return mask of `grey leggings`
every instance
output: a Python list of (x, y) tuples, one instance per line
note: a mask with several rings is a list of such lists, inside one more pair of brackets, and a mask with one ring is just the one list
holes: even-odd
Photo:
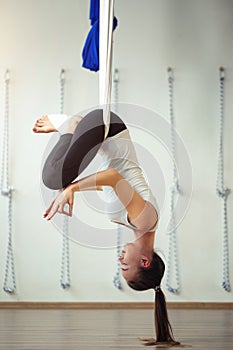
[[(104, 140), (105, 126), (103, 120), (103, 111), (99, 109), (90, 112), (79, 122), (75, 130), (74, 134), (67, 134), (61, 135), (59, 140), (49, 155), (44, 165), (42, 173), (42, 179), (46, 187), (56, 190), (66, 187), (75, 179), (80, 175), (95, 157)], [(118, 116), (111, 111), (109, 132), (107, 137), (113, 136), (127, 128), (119, 116)]]

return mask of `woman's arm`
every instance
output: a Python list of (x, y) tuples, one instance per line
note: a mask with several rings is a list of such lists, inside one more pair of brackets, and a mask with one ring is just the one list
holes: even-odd
[(111, 168), (104, 170), (88, 176), (77, 181), (69, 185), (70, 190), (74, 192), (78, 192), (93, 189), (98, 190), (102, 190), (103, 185), (104, 186), (110, 186), (114, 188), (118, 181), (124, 178), (115, 170), (116, 169)]
[[(101, 191), (103, 186), (109, 186), (113, 185), (114, 177), (116, 182), (116, 179), (118, 173), (113, 169), (109, 169), (93, 174), (82, 179), (72, 183), (63, 190), (60, 190), (58, 194), (52, 202), (45, 212), (43, 216), (49, 220), (58, 212), (72, 217), (73, 206), (74, 200), (74, 192), (78, 192), (82, 191), (93, 190)], [(64, 208), (67, 204), (69, 207), (69, 212), (65, 211)]]
[[(111, 168), (86, 177), (71, 184), (62, 191), (51, 204), (49, 208), (45, 212), (44, 216), (49, 220), (57, 213), (62, 213), (67, 215), (72, 216), (73, 205), (74, 201), (74, 192), (77, 192), (94, 189), (98, 190), (102, 189), (102, 186), (111, 186), (120, 200), (127, 210), (129, 219), (134, 220), (142, 211), (145, 205), (145, 201), (130, 185), (124, 178), (123, 176), (114, 169)], [(69, 212), (64, 211), (64, 207), (68, 204), (69, 208)]]

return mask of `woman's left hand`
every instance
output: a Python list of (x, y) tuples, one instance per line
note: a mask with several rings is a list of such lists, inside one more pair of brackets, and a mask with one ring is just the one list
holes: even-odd
[[(68, 216), (72, 216), (73, 205), (74, 199), (74, 193), (71, 187), (72, 186), (69, 186), (63, 190), (60, 190), (58, 194), (55, 198), (51, 203), (47, 210), (45, 212), (43, 216), (48, 220), (52, 219), (53, 216), (57, 213), (59, 213), (64, 214)], [(69, 205), (69, 210), (68, 212), (64, 210), (65, 205)]]

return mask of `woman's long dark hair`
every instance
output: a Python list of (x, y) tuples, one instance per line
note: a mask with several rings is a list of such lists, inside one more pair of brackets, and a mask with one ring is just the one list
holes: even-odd
[(163, 261), (158, 254), (154, 252), (151, 263), (149, 268), (145, 268), (141, 267), (138, 272), (136, 280), (127, 282), (132, 289), (136, 290), (141, 291), (153, 288), (155, 291), (155, 301), (154, 318), (156, 337), (156, 343), (168, 343), (171, 345), (179, 345), (180, 343), (175, 341), (173, 336), (172, 329), (168, 317), (166, 302), (165, 296), (160, 287), (161, 280), (164, 274), (165, 269), (165, 265)]

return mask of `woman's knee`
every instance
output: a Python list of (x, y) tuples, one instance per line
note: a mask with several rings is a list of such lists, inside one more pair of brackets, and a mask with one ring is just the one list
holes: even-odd
[(42, 180), (43, 182), (46, 187), (52, 190), (58, 190), (62, 188), (63, 188), (61, 175), (60, 177), (59, 172), (45, 165), (42, 172)]

